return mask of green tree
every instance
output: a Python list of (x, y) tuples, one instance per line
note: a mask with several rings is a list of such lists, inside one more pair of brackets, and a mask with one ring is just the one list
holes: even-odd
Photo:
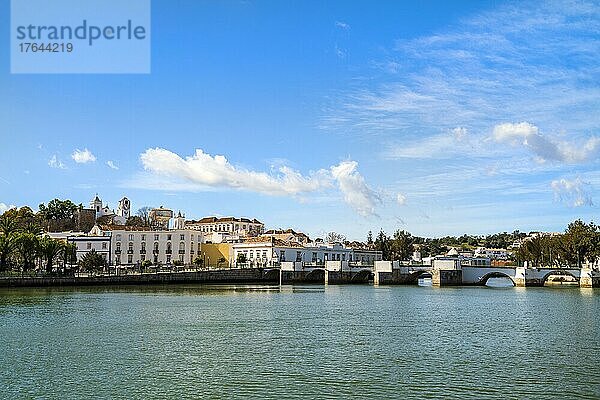
[(414, 252), (413, 237), (409, 232), (402, 230), (397, 230), (394, 234), (390, 246), (390, 251), (391, 255), (389, 259), (392, 260), (409, 260)]
[(95, 251), (93, 248), (92, 250), (84, 255), (79, 262), (79, 268), (85, 271), (90, 272), (95, 272), (101, 269), (106, 265), (106, 261), (104, 257)]
[(570, 250), (573, 255), (574, 260), (579, 268), (586, 259), (592, 261), (592, 258), (596, 255), (598, 246), (598, 227), (593, 223), (587, 224), (578, 219), (568, 225), (564, 235), (565, 246)]
[(203, 266), (204, 262), (204, 261), (201, 256), (196, 256), (198, 257), (194, 258), (193, 263), (197, 268), (201, 268)]
[(20, 259), (21, 267), (23, 271), (26, 271), (35, 268), (35, 260), (38, 254), (37, 250), (39, 248), (38, 244), (39, 240), (37, 236), (31, 233), (27, 232), (20, 232), (16, 237), (16, 251)]
[(15, 250), (17, 245), (16, 238), (16, 233), (11, 233), (8, 235), (0, 234), (0, 271), (4, 271), (8, 269), (9, 265), (9, 261)]
[(52, 273), (52, 267), (61, 254), (63, 250), (63, 244), (59, 241), (55, 239), (48, 237), (43, 237), (38, 240), (38, 244), (39, 254), (42, 258), (45, 263), (45, 269), (46, 273)]

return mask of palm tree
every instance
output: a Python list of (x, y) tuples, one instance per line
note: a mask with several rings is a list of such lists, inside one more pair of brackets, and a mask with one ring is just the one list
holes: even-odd
[(8, 262), (16, 247), (15, 233), (8, 235), (0, 235), (0, 271), (6, 270), (8, 266)]
[(79, 267), (84, 270), (91, 272), (95, 271), (105, 266), (106, 262), (103, 256), (99, 254), (93, 248), (91, 251), (85, 254), (79, 262)]
[(39, 253), (45, 262), (45, 269), (46, 273), (51, 273), (54, 262), (56, 260), (63, 250), (63, 244), (59, 241), (49, 237), (44, 237), (39, 240)]
[(22, 270), (25, 271), (33, 267), (37, 255), (38, 245), (39, 240), (37, 236), (31, 233), (24, 232), (17, 235), (16, 238), (16, 249), (21, 261), (22, 265)]

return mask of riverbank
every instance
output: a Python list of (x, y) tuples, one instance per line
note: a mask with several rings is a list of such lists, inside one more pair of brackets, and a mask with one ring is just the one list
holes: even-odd
[(51, 287), (74, 286), (97, 286), (120, 285), (141, 285), (164, 284), (197, 283), (237, 284), (274, 283), (279, 283), (279, 270), (266, 270), (257, 268), (255, 269), (228, 269), (195, 271), (160, 273), (153, 273), (118, 275), (78, 276), (53, 276), (31, 277), (10, 277), (0, 278), (0, 287)]

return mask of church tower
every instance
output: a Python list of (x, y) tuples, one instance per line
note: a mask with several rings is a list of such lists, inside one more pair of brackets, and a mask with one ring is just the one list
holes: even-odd
[(103, 205), (101, 200), (98, 195), (99, 194), (96, 194), (94, 199), (90, 202), (90, 206), (95, 212), (96, 218), (100, 217), (102, 215), (102, 211)]
[(119, 201), (116, 215), (122, 217), (126, 220), (130, 217), (130, 209), (131, 205), (130, 200), (126, 197), (124, 197)]
[(180, 213), (182, 212), (179, 211), (174, 221), (174, 229), (185, 229), (185, 216)]

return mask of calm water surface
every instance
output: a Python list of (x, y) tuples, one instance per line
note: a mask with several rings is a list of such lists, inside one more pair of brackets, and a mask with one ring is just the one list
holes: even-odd
[(0, 290), (0, 399), (33, 398), (57, 399), (72, 398), (361, 398), (500, 398), (529, 399), (568, 398), (600, 398), (600, 290), (572, 288), (458, 288), (346, 286), (267, 287), (237, 286), (174, 286), (137, 288)]

